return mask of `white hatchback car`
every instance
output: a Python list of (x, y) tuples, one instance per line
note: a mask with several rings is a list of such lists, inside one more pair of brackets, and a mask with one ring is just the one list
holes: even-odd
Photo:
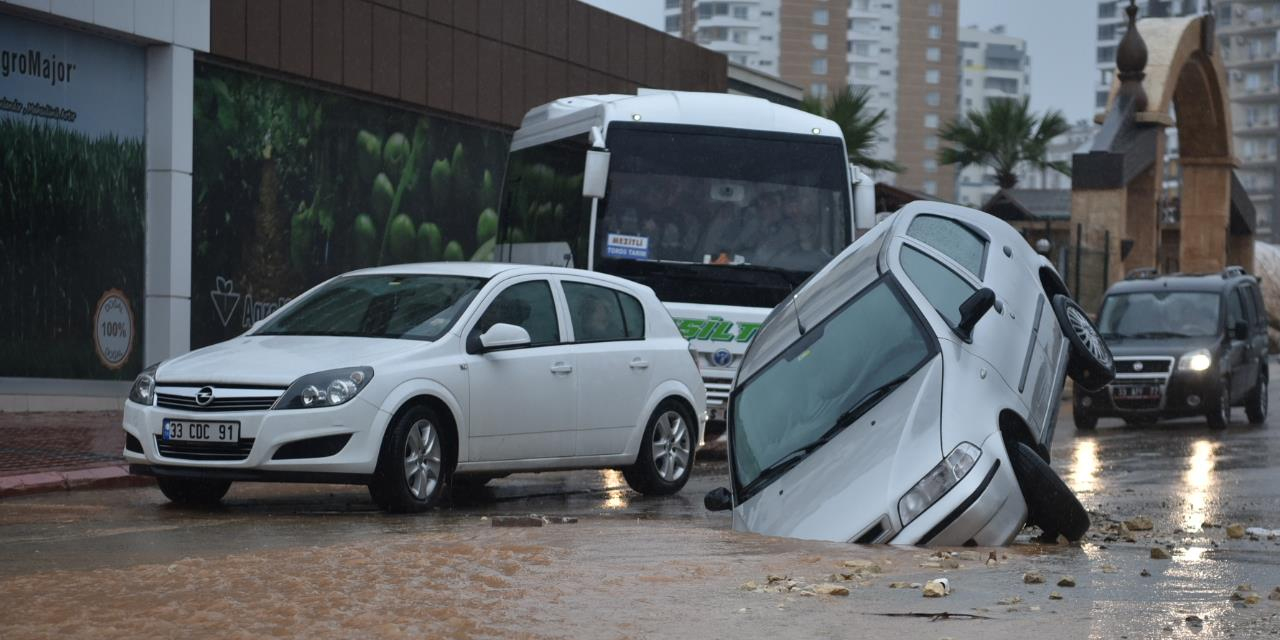
[(124, 411), (125, 453), (132, 473), (154, 476), (168, 499), (181, 503), (218, 502), (234, 481), (289, 481), (367, 484), (377, 505), (392, 511), (420, 511), (434, 505), (453, 482), (473, 484), (514, 472), (621, 467), (630, 486), (645, 494), (670, 494), (686, 484), (701, 435), (706, 392), (685, 340), (651, 289), (619, 278), (579, 270), (502, 264), (438, 263), (371, 268), (332, 278), (286, 305), (244, 335), (164, 362), (137, 377)]
[(856, 241), (770, 314), (744, 357), (730, 401), (728, 432), (733, 490), (717, 489), (706, 496), (708, 509), (733, 509), (734, 528), (772, 535), (863, 543), (999, 545), (1010, 541), (1028, 520), (1054, 537), (1080, 538), (1088, 527), (1088, 514), (1047, 463), (1065, 375), (1092, 389), (1106, 384), (1114, 374), (1110, 354), (1086, 314), (1071, 300), (1056, 270), (1009, 225), (980, 211), (930, 202), (915, 202), (899, 210)]

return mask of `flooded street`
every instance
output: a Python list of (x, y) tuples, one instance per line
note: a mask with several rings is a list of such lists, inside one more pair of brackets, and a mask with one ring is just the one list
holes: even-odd
[[(455, 499), (450, 507), (422, 516), (389, 516), (375, 509), (363, 487), (236, 484), (221, 508), (207, 511), (175, 509), (153, 488), (63, 492), (0, 501), (0, 637), (409, 637), (647, 638), (846, 637), (884, 633), (906, 638), (1280, 638), (1280, 569), (1280, 540), (1261, 536), (1228, 537), (1228, 524), (1280, 530), (1280, 426), (1250, 427), (1239, 409), (1231, 428), (1214, 434), (1199, 420), (1135, 427), (1104, 420), (1094, 434), (1078, 435), (1064, 412), (1053, 447), (1053, 464), (1090, 510), (1095, 526), (1081, 546), (1037, 544), (1028, 531), (1011, 548), (955, 550), (947, 559), (918, 548), (862, 547), (771, 538), (731, 532), (728, 512), (708, 513), (701, 505), (703, 493), (728, 481), (724, 461), (703, 461), (685, 491), (671, 498), (645, 498), (627, 489), (620, 473), (609, 471), (512, 476)], [(578, 522), (522, 528), (492, 527), (494, 516), (530, 514), (577, 517)], [(943, 598), (923, 598), (918, 583), (946, 576), (953, 591)], [(848, 596), (808, 594), (826, 583), (849, 589)], [(1151, 530), (1119, 526), (1140, 515), (1150, 520)], [(1028, 572), (1040, 573), (1044, 583), (1024, 583)], [(947, 614), (946, 620), (904, 614)], [(1171, 557), (1153, 560), (1153, 547)], [(1069, 575), (1076, 586), (1058, 586)]]

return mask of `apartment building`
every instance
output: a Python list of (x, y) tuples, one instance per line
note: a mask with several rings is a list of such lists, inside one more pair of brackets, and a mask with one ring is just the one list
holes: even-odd
[(824, 95), (848, 85), (869, 91), (871, 109), (885, 111), (887, 118), (878, 132), (877, 155), (906, 166), (904, 174), (876, 176), (880, 180), (950, 200), (955, 197), (955, 170), (937, 165), (940, 125), (957, 114), (959, 79), (957, 35), (958, 0), (662, 0), (665, 4), (665, 31), (725, 54), (733, 62), (782, 79), (805, 89), (809, 95)]
[(1274, 0), (1220, 1), (1215, 4), (1218, 36), (1227, 71), (1231, 103), (1235, 153), (1240, 162), (1237, 173), (1257, 210), (1257, 237), (1275, 242), (1280, 234), (1280, 162), (1278, 158), (1280, 143), (1280, 2)]
[[(1026, 41), (1006, 34), (1003, 27), (996, 27), (990, 31), (964, 27), (958, 31), (960, 69), (959, 106), (961, 115), (972, 110), (983, 110), (995, 99), (1019, 99), (1030, 96), (1030, 58), (1027, 54)], [(981, 207), (997, 190), (994, 170), (987, 167), (971, 166), (959, 172), (957, 178), (956, 201), (967, 206)]]

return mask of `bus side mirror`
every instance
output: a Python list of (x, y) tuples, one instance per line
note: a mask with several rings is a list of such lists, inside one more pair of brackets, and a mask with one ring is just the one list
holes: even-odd
[(609, 151), (601, 149), (591, 149), (587, 152), (583, 180), (583, 197), (600, 199), (605, 197), (609, 166), (610, 155)]
[(857, 166), (850, 163), (850, 175), (854, 196), (854, 224), (856, 232), (863, 232), (870, 229), (878, 222), (875, 209), (875, 187), (874, 180)]

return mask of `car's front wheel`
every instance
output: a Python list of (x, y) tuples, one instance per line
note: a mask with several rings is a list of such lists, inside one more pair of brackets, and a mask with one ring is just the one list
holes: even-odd
[(1087, 531), (1090, 523), (1087, 512), (1075, 495), (1043, 458), (1026, 444), (1018, 442), (1009, 451), (1010, 459), (1028, 509), (1028, 523), (1040, 527), (1048, 539), (1061, 535), (1074, 542), (1082, 538)]
[(623, 469), (624, 477), (631, 488), (645, 495), (668, 495), (678, 492), (688, 481), (693, 466), (696, 431), (696, 423), (688, 410), (675, 400), (666, 400), (659, 405), (649, 419), (635, 463)]
[(1230, 380), (1224, 379), (1220, 382), (1219, 389), (1218, 398), (1213, 404), (1206, 415), (1206, 420), (1210, 429), (1215, 430), (1221, 430), (1226, 428), (1230, 422), (1231, 415)]
[(1057, 319), (1065, 337), (1070, 344), (1070, 349), (1067, 373), (1076, 384), (1089, 391), (1097, 391), (1110, 382), (1115, 376), (1114, 363), (1110, 350), (1094, 324), (1082, 307), (1065, 295), (1055, 295), (1052, 302)]
[(204, 479), (159, 477), (156, 482), (163, 494), (173, 503), (185, 506), (210, 506), (219, 503), (228, 491), (232, 481)]
[(373, 480), (369, 485), (370, 494), (376, 504), (385, 511), (405, 513), (425, 511), (435, 505), (441, 497), (445, 488), (444, 475), (446, 468), (446, 443), (442, 429), (446, 428), (435, 411), (425, 406), (415, 406), (403, 412), (389, 428), (384, 438)]
[(1265, 423), (1268, 410), (1268, 379), (1266, 374), (1260, 374), (1258, 381), (1246, 404), (1246, 414), (1251, 424), (1257, 425)]

